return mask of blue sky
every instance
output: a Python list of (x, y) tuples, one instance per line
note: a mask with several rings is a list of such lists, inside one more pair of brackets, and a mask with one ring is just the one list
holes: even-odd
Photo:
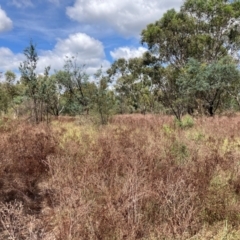
[(38, 69), (39, 73), (43, 72), (44, 68), (50, 65), (52, 70), (58, 70), (62, 68), (65, 56), (77, 56), (78, 62), (86, 65), (86, 70), (89, 74), (93, 74), (101, 65), (105, 70), (110, 66), (113, 61), (121, 57), (127, 58), (140, 56), (146, 49), (140, 45), (140, 36), (141, 30), (145, 28), (147, 24), (154, 22), (160, 18), (164, 12), (171, 8), (179, 9), (183, 2), (182, 0), (74, 0), (0, 0), (0, 71), (3, 72), (10, 70), (17, 72), (19, 65), (24, 59), (23, 51), (28, 45), (31, 39), (36, 45), (39, 56)]

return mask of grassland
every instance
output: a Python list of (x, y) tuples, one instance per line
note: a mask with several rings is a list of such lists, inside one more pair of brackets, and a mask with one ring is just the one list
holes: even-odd
[(0, 239), (32, 239), (57, 240), (102, 239), (106, 240), (137, 239), (149, 240), (162, 239), (240, 239), (240, 116), (225, 116), (209, 118), (205, 117), (194, 119), (187, 116), (180, 125), (171, 116), (137, 115), (114, 116), (108, 125), (104, 126), (95, 125), (89, 118), (72, 118), (64, 117), (47, 124), (32, 125), (20, 120), (3, 120), (0, 123)]

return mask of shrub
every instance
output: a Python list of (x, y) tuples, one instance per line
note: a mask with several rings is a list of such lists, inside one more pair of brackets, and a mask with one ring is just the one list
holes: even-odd
[(194, 119), (189, 115), (184, 116), (181, 120), (182, 121), (180, 121), (176, 119), (175, 122), (177, 126), (184, 129), (191, 128), (194, 126)]
[[(24, 237), (28, 234), (24, 225), (28, 225), (32, 216), (34, 224), (32, 234), (43, 232), (44, 236), (36, 235), (40, 239), (70, 239), (74, 240), (83, 239), (143, 239), (207, 239), (211, 238), (216, 239), (225, 238), (239, 239), (240, 214), (239, 185), (240, 180), (239, 157), (239, 133), (240, 117), (232, 117), (230, 125), (227, 117), (219, 117), (197, 119), (194, 127), (187, 130), (175, 126), (172, 118), (168, 116), (137, 115), (113, 116), (110, 124), (103, 126), (97, 126), (88, 122), (80, 124), (76, 121), (55, 121), (49, 129), (43, 125), (35, 126), (20, 124), (10, 131), (3, 132), (0, 140), (1, 156), (0, 168), (1, 172), (0, 185), (0, 213), (13, 206), (17, 219), (22, 219), (19, 225)], [(17, 208), (16, 203), (22, 202), (22, 209)], [(31, 158), (34, 167), (27, 166)], [(20, 160), (26, 168), (17, 165)], [(4, 232), (1, 225), (0, 238)]]
[(39, 213), (41, 209), (41, 205), (42, 197), (38, 185), (41, 180), (48, 175), (48, 167), (45, 162), (48, 156), (55, 153), (56, 149), (56, 143), (50, 129), (43, 125), (34, 126), (30, 124), (15, 122), (15, 126), (12, 127), (11, 131), (2, 133), (2, 137), (0, 140), (0, 160), (1, 158), (0, 171), (1, 176), (0, 183), (0, 202), (9, 203), (16, 201), (22, 202), (25, 213), (34, 214)]

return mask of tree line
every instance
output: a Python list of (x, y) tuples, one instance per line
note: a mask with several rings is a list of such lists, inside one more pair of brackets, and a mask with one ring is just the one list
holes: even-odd
[(148, 50), (142, 57), (127, 59), (121, 58), (112, 63), (111, 67), (106, 71), (99, 69), (94, 76), (95, 81), (90, 81), (84, 66), (78, 66), (76, 57), (71, 56), (65, 59), (65, 64), (62, 69), (50, 75), (50, 66), (46, 67), (43, 75), (38, 75), (36, 71), (38, 57), (35, 45), (31, 42), (24, 52), (26, 60), (19, 67), (21, 78), (16, 85), (15, 81), (16, 75), (10, 71), (6, 71), (4, 80), (0, 85), (0, 110), (6, 113), (11, 110), (17, 113), (22, 112), (29, 112), (36, 123), (48, 119), (52, 115), (74, 115), (94, 113), (100, 117), (101, 123), (106, 123), (112, 114), (119, 114), (140, 112), (144, 114), (148, 112), (155, 113), (162, 112), (174, 115), (179, 121), (184, 114), (205, 114), (212, 116), (217, 113), (228, 110), (238, 111), (240, 107), (240, 72), (239, 68), (240, 52), (240, 0), (186, 0), (179, 11), (172, 9), (168, 10), (159, 20), (146, 26), (141, 33), (141, 42)]

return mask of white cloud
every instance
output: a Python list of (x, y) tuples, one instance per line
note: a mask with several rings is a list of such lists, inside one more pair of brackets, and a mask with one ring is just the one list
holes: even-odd
[(183, 1), (181, 0), (148, 0), (150, 1), (142, 0), (120, 0), (76, 0), (74, 6), (68, 7), (66, 11), (68, 16), (72, 19), (84, 24), (92, 24), (96, 25), (96, 23), (100, 24), (103, 28), (106, 26), (113, 28), (121, 34), (127, 37), (132, 36), (137, 36), (142, 32), (140, 31), (146, 27), (146, 25), (157, 20), (162, 16), (164, 12), (171, 8), (179, 8)]
[(39, 56), (38, 71), (43, 72), (45, 67), (50, 65), (52, 70), (57, 70), (62, 69), (66, 56), (70, 57), (75, 56), (79, 65), (86, 65), (86, 71), (90, 74), (96, 73), (95, 72), (102, 64), (103, 68), (108, 68), (111, 64), (105, 60), (105, 55), (103, 46), (101, 42), (83, 33), (77, 33), (71, 35), (66, 39), (58, 39), (58, 40), (53, 50), (47, 51), (42, 51)]
[(67, 39), (59, 39), (56, 45), (54, 51), (59, 52), (73, 54), (73, 55), (78, 54), (86, 58), (86, 54), (89, 58), (96, 57), (101, 58), (105, 56), (102, 43), (99, 41), (89, 36), (84, 33), (78, 33), (70, 35)]
[(3, 9), (2, 10), (0, 6), (0, 32), (6, 31), (12, 29), (12, 20), (8, 17)]
[[(17, 76), (17, 79), (21, 78), (20, 77), (20, 75), (18, 71), (19, 67), (21, 62), (24, 61), (24, 55), (22, 54), (14, 54), (9, 48), (1, 47), (0, 48), (0, 72), (3, 72), (3, 75), (6, 71), (10, 70), (15, 72)], [(1, 78), (0, 80), (1, 82)]]
[[(62, 69), (64, 64), (64, 60), (66, 60), (66, 56), (70, 57), (74, 56), (77, 60), (77, 62), (80, 66), (85, 65), (87, 74), (93, 74), (102, 66), (104, 70), (110, 67), (110, 63), (105, 59), (105, 55), (103, 46), (101, 42), (83, 33), (77, 33), (72, 35), (65, 39), (58, 39), (58, 40), (55, 46), (52, 50), (44, 51), (40, 51), (39, 52), (37, 48), (39, 58), (37, 66), (37, 73), (43, 73), (46, 66), (51, 66), (52, 71)], [(25, 60), (24, 54), (15, 54), (8, 48), (1, 47), (0, 50), (0, 72), (10, 70), (18, 72), (19, 67), (21, 62)]]
[(121, 47), (119, 48), (113, 50), (115, 51), (110, 51), (110, 54), (114, 60), (116, 60), (120, 58), (124, 58), (127, 59), (131, 58), (140, 57), (144, 54), (143, 53), (147, 51), (147, 49), (143, 47), (134, 48), (126, 47)]
[(33, 4), (31, 0), (11, 0), (10, 4), (16, 6), (16, 7), (21, 8), (29, 7), (33, 6)]
[(1, 47), (0, 48), (0, 70), (2, 71), (13, 70), (17, 70), (20, 64), (20, 62), (24, 60), (24, 55), (22, 54), (14, 54), (9, 48)]

